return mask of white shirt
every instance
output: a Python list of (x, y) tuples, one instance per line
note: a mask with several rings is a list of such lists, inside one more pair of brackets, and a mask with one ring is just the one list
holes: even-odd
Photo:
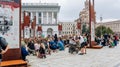
[(80, 36), (80, 44), (84, 42), (84, 40), (83, 36)]

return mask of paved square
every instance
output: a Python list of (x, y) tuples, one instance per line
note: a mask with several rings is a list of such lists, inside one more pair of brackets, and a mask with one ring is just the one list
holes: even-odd
[(31, 67), (120, 67), (120, 44), (116, 47), (112, 48), (108, 48), (108, 46), (104, 47), (101, 49), (87, 49), (87, 53), (86, 55), (70, 54), (68, 52), (68, 48), (65, 49), (65, 51), (60, 51), (56, 53), (52, 53), (51, 55), (47, 55), (47, 58), (46, 59), (42, 59), (38, 58), (35, 56), (28, 56), (27, 58), (29, 61), (29, 65), (30, 63)]

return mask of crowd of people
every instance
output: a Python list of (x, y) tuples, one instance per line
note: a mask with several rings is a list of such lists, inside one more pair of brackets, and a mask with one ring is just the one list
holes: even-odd
[[(73, 35), (67, 35), (63, 36), (55, 34), (56, 35), (52, 36), (49, 35), (45, 38), (41, 37), (37, 37), (26, 39), (20, 38), (22, 39), (21, 42), (22, 47), (21, 45), (22, 59), (25, 60), (26, 60), (26, 56), (28, 55), (32, 55), (30, 54), (37, 56), (39, 58), (46, 58), (46, 55), (50, 55), (55, 52), (62, 51), (64, 51), (66, 47), (68, 48), (68, 52), (72, 54), (75, 53), (80, 54), (78, 55), (83, 55), (87, 53), (86, 48), (87, 47), (91, 46), (89, 44), (89, 35), (87, 34), (79, 35), (81, 34)], [(114, 35), (109, 35), (105, 34), (105, 35), (102, 36), (104, 37), (96, 37), (95, 40), (98, 45), (107, 46), (112, 47), (117, 46), (119, 39), (120, 38), (116, 35), (112, 36)]]
[(46, 58), (46, 55), (49, 55), (47, 54), (52, 55), (50, 54), (56, 52), (60, 51), (64, 51), (67, 46), (69, 49), (69, 53), (74, 53), (76, 50), (78, 54), (79, 51), (81, 51), (80, 55), (86, 54), (86, 47), (88, 43), (87, 35), (85, 33), (83, 36), (79, 34), (77, 35), (72, 35), (66, 36), (68, 35), (63, 36), (59, 36), (56, 34), (53, 36), (48, 35), (46, 38), (38, 37), (37, 39), (36, 37), (34, 38), (25, 39), (21, 38), (22, 39), (21, 42), (21, 48), (22, 56), (23, 60), (26, 60), (26, 56), (29, 55), (35, 55), (40, 58)]
[(109, 46), (110, 48), (113, 47), (117, 46), (117, 45), (119, 42), (119, 38), (120, 38), (118, 34), (111, 35), (109, 34), (105, 34), (101, 37), (96, 37), (95, 40), (97, 43), (98, 44), (104, 46)]

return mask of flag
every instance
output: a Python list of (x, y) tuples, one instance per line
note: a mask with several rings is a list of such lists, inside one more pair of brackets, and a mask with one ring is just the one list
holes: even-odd
[(42, 27), (40, 26), (38, 26), (37, 31), (42, 31)]
[(28, 15), (26, 15), (26, 11), (24, 11), (24, 26), (28, 26), (29, 28), (30, 22), (30, 14)]
[(77, 22), (77, 29), (81, 29), (81, 23), (79, 22)]
[(60, 24), (58, 24), (58, 30), (61, 31), (62, 31), (62, 25)]
[(21, 30), (24, 30), (24, 23), (21, 23)]

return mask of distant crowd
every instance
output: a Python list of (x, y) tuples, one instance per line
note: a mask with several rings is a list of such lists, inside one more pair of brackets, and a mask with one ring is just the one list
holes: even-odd
[(98, 44), (104, 46), (114, 47), (117, 46), (118, 42), (119, 43), (120, 36), (117, 34), (112, 35), (108, 34), (105, 34), (101, 37), (96, 37), (95, 40), (97, 43)]

